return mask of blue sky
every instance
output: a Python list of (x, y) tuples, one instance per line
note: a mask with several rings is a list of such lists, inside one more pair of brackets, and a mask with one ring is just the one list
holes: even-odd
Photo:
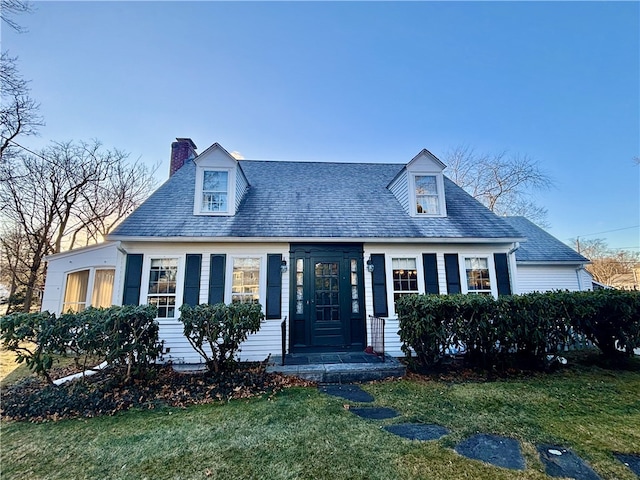
[(20, 35), (3, 26), (1, 48), (19, 57), (19, 68), (30, 83), (47, 124), (39, 138), (23, 139), (24, 145), (35, 149), (50, 141), (100, 139), (106, 146), (117, 147), (150, 164), (159, 163), (158, 180), (168, 177), (170, 143), (177, 137), (191, 137), (201, 151), (215, 142), (250, 159), (407, 162), (424, 147), (445, 160), (447, 150), (464, 144), (481, 153), (506, 151), (532, 156), (555, 181), (555, 188), (539, 195), (536, 201), (549, 209), (550, 232), (565, 242), (574, 237), (605, 238), (612, 247), (638, 250), (640, 215), (640, 168), (632, 162), (640, 153), (640, 3), (636, 2), (388, 2), (35, 2), (36, 12), (16, 18), (29, 31)]

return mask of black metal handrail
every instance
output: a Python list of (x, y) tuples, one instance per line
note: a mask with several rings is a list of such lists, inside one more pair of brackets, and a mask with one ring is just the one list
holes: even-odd
[(385, 342), (384, 333), (385, 323), (385, 319), (375, 316), (370, 315), (369, 318), (370, 322), (371, 344), (373, 351), (376, 355), (380, 356), (382, 361), (385, 362)]
[(281, 350), (282, 355), (281, 364), (283, 366), (285, 365), (286, 347), (286, 322), (287, 318), (286, 315), (281, 323), (281, 344), (282, 352)]

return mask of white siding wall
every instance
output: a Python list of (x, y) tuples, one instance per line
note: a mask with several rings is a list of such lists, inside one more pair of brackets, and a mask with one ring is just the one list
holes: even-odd
[[(202, 254), (200, 290), (199, 301), (206, 304), (208, 297), (210, 254), (226, 254), (225, 303), (230, 303), (231, 282), (234, 256), (261, 257), (260, 284), (260, 303), (264, 306), (266, 302), (266, 264), (267, 254), (281, 254), (288, 262), (289, 254), (289, 243), (253, 244), (166, 243), (139, 243), (127, 245), (123, 242), (123, 247), (129, 254), (144, 253), (144, 262), (142, 275), (141, 304), (146, 302), (145, 293), (149, 272), (149, 258), (174, 257), (180, 258), (176, 292), (177, 309), (182, 305), (184, 281), (184, 263), (186, 254)], [(280, 323), (288, 315), (289, 271), (282, 276), (283, 287), (281, 319), (266, 320), (257, 333), (252, 335), (241, 346), (240, 359), (250, 361), (264, 361), (268, 355), (280, 352), (281, 346)], [(203, 361), (184, 336), (182, 324), (178, 319), (179, 313), (176, 309), (176, 319), (159, 319), (160, 329), (160, 336), (170, 350), (163, 358), (178, 363), (198, 363)], [(122, 287), (120, 282), (118, 298), (122, 299)], [(122, 280), (124, 273), (123, 267), (119, 273)]]
[[(518, 276), (517, 293), (523, 294), (537, 291), (540, 292), (556, 290), (564, 290), (575, 291), (580, 290), (581, 285), (583, 290), (591, 290), (592, 288), (590, 275), (582, 270), (577, 271), (575, 265), (563, 265), (559, 266), (545, 265), (526, 265), (518, 264), (517, 272)], [(580, 276), (580, 284), (577, 277)]]
[[(62, 309), (66, 276), (69, 272), (92, 268), (115, 268), (119, 260), (119, 254), (116, 241), (49, 256), (47, 262), (47, 272), (41, 310), (58, 314)], [(116, 293), (117, 289), (114, 284), (113, 302), (118, 304)]]
[(408, 173), (405, 169), (395, 180), (389, 187), (389, 189), (399, 201), (403, 209), (408, 213), (410, 213), (409, 198), (409, 190)]
[(239, 205), (243, 198), (245, 194), (248, 187), (248, 182), (243, 172), (239, 169), (237, 169), (236, 180), (235, 205), (236, 210), (238, 209)]

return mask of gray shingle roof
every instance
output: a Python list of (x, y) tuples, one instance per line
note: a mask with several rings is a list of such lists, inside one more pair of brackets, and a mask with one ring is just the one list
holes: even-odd
[(520, 244), (520, 248), (515, 253), (517, 262), (563, 262), (580, 264), (589, 262), (590, 261), (553, 236), (524, 217), (503, 217), (507, 222), (523, 236), (528, 240)]
[(522, 236), (507, 222), (494, 214), (445, 177), (446, 218), (418, 218), (410, 216), (386, 187), (405, 165), (399, 164), (338, 163), (241, 160), (240, 165), (251, 185), (234, 216), (197, 216), (193, 214), (196, 165), (190, 160), (154, 193), (150, 198), (118, 226), (108, 238), (117, 239), (128, 237), (170, 238), (185, 237), (218, 238), (223, 237), (312, 238), (355, 238), (370, 239), (385, 238), (470, 239), (474, 238), (501, 239), (516, 239)]

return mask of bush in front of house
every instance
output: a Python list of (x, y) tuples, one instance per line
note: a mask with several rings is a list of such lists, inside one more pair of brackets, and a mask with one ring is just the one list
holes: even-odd
[(184, 326), (184, 335), (195, 350), (202, 356), (209, 371), (216, 373), (229, 368), (235, 363), (235, 357), (239, 350), (240, 344), (247, 339), (248, 335), (258, 331), (264, 318), (260, 304), (234, 303), (227, 305), (223, 303), (216, 304), (203, 304), (192, 306), (186, 304), (179, 308), (181, 313), (180, 319)]
[(400, 326), (399, 336), (402, 342), (402, 350), (411, 362), (415, 354), (417, 363), (424, 366), (435, 365), (451, 350), (459, 348), (459, 342), (454, 333), (457, 330), (455, 326), (459, 310), (459, 300), (456, 295), (407, 295), (399, 298), (396, 303), (396, 311), (398, 315)]
[(73, 356), (77, 366), (83, 369), (87, 367), (87, 359), (102, 359), (113, 365), (122, 366), (124, 382), (143, 374), (151, 363), (160, 356), (163, 348), (158, 336), (159, 328), (156, 320), (157, 310), (155, 306), (145, 305), (136, 306), (128, 305), (100, 309), (89, 308), (77, 313), (70, 312), (57, 316), (48, 312), (11, 314), (0, 319), (0, 338), (5, 348), (16, 353), (18, 363), (25, 362), (32, 371), (45, 377), (49, 383), (53, 383), (48, 371), (52, 366), (55, 355)]
[(469, 363), (486, 368), (503, 368), (515, 360), (531, 366), (544, 366), (547, 354), (555, 354), (575, 341), (576, 336), (583, 335), (597, 346), (606, 358), (615, 358), (632, 354), (634, 348), (640, 347), (640, 292), (602, 290), (593, 292), (553, 292), (506, 296), (495, 299), (489, 296), (463, 295), (440, 296), (436, 295), (412, 295), (399, 298), (397, 304), (402, 349), (411, 360), (414, 354), (419, 365), (426, 367), (437, 365), (452, 347), (464, 346), (466, 359)]
[(64, 341), (60, 341), (61, 337), (67, 339), (67, 327), (53, 314), (46, 311), (34, 313), (14, 313), (0, 318), (0, 337), (4, 348), (16, 354), (16, 363), (25, 363), (31, 371), (46, 378), (49, 383), (54, 383), (48, 373), (52, 366), (56, 354), (64, 353)]
[(633, 350), (640, 347), (640, 292), (609, 289), (605, 289), (592, 292), (560, 293), (567, 314), (571, 319), (571, 324), (574, 329), (582, 333), (601, 350), (606, 357), (615, 358), (625, 354), (629, 355), (633, 354)]

